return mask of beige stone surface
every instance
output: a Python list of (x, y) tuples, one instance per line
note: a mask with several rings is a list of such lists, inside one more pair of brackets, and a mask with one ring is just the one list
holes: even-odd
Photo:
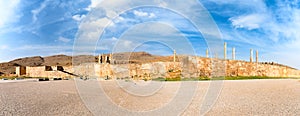
[[(69, 78), (73, 77), (73, 76), (67, 73), (57, 70), (54, 70), (58, 68), (55, 66), (51, 66), (52, 70), (50, 71), (46, 71), (46, 66), (39, 66), (37, 67), (26, 67), (26, 76), (31, 77), (48, 77), (52, 78), (54, 77)], [(74, 71), (72, 66), (64, 66), (64, 71), (68, 72), (73, 73)]]
[[(232, 76), (257, 76), (280, 77), (300, 77), (300, 71), (289, 67), (273, 63), (262, 63), (250, 62), (234, 60), (227, 60), (212, 58), (206, 58), (190, 56), (180, 56), (177, 62), (160, 62), (138, 63), (125, 64), (93, 63), (84, 63), (74, 67), (70, 66), (64, 66), (64, 70), (71, 73), (82, 76), (98, 77), (103, 78), (126, 78), (124, 77), (133, 78), (143, 78), (146, 74), (152, 78), (163, 77), (167, 77), (169, 70), (176, 70), (180, 71), (180, 76), (184, 78), (197, 77), (209, 77)], [(71, 77), (73, 76), (68, 74), (60, 71), (45, 71), (44, 65), (39, 67), (26, 67), (26, 72), (27, 76), (36, 77), (51, 77), (55, 76), (62, 77)], [(55, 65), (51, 67), (55, 69)]]

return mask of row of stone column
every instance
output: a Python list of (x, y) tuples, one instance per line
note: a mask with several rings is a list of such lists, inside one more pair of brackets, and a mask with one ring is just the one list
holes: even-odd
[[(110, 55), (99, 55), (98, 62), (99, 63), (110, 63), (108, 64), (112, 63), (113, 59), (112, 61), (112, 54), (108, 54)], [(228, 43), (224, 42), (224, 58), (226, 61), (227, 57), (227, 44)], [(232, 49), (232, 60), (235, 60), (236, 58), (236, 51), (234, 47)], [(253, 49), (250, 49), (250, 62), (253, 62)], [(176, 62), (176, 52), (174, 49), (173, 54), (173, 62)], [(256, 63), (258, 63), (258, 50), (256, 50)], [(206, 52), (206, 56), (208, 59), (209, 55), (209, 51), (207, 48)], [(217, 54), (216, 53), (215, 57), (218, 58)]]
[[(227, 57), (227, 44), (228, 43), (224, 42), (224, 58), (226, 61)], [(236, 60), (236, 51), (234, 47), (232, 49), (232, 60)], [(250, 62), (253, 62), (253, 49), (250, 49)], [(256, 52), (256, 61), (258, 64), (259, 55), (258, 57), (259, 53), (257, 49)], [(209, 58), (209, 51), (207, 48), (206, 53), (206, 57)], [(215, 57), (218, 58), (218, 56), (219, 55), (215, 54)]]

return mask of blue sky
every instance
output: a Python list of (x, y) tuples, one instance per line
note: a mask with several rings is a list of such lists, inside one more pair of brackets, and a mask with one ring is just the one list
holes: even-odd
[[(2, 0), (0, 4), (0, 63), (21, 57), (38, 55), (45, 56), (60, 54), (72, 55), (74, 42), (78, 30), (82, 29), (91, 30), (96, 30), (100, 26), (107, 26), (103, 35), (93, 34), (87, 35), (89, 37), (102, 40), (97, 43), (96, 53), (110, 52), (113, 48), (111, 47), (118, 42), (123, 45), (132, 46), (137, 38), (143, 38), (144, 41), (148, 38), (164, 38), (170, 40), (182, 37), (190, 41), (197, 55), (204, 56), (207, 45), (201, 33), (197, 32), (190, 21), (171, 11), (157, 7), (156, 8), (148, 7), (131, 9), (121, 14), (117, 17), (113, 19), (109, 18), (110, 12), (105, 13), (95, 6), (103, 0), (78, 0), (74, 1), (62, 0), (12, 0), (6, 1)], [(259, 50), (260, 54), (260, 61), (272, 61), (291, 66), (300, 69), (300, 64), (298, 61), (300, 58), (300, 1), (296, 0), (203, 0), (198, 1), (207, 9), (217, 25), (222, 35), (222, 39), (227, 42), (229, 48), (234, 47), (236, 48), (237, 59), (244, 60), (249, 60), (249, 49)], [(138, 51), (145, 51), (156, 54), (171, 54), (172, 50), (164, 45), (154, 42), (147, 42), (136, 49)], [(98, 19), (97, 22), (88, 22), (87, 18), (92, 12), (97, 14), (98, 17), (91, 17)], [(153, 22), (160, 21), (164, 24), (150, 23), (146, 23), (143, 25), (135, 25), (148, 21)], [(116, 41), (121, 38), (131, 38), (132, 42), (125, 39), (124, 41)], [(108, 25), (102, 22), (113, 21)], [(113, 4), (125, 4), (120, 1)], [(165, 2), (161, 2), (166, 6), (169, 5)], [(227, 53), (230, 55), (230, 48)], [(169, 25), (174, 25), (171, 29)]]

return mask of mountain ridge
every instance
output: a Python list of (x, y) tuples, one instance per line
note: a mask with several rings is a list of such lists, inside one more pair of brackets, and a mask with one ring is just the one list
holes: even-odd
[[(78, 65), (81, 63), (85, 63), (98, 62), (98, 56), (88, 55), (83, 55), (71, 56), (60, 54), (59, 55), (45, 56), (44, 57), (40, 56), (35, 56), (20, 58), (15, 59), (8, 62), (4, 62), (0, 63), (0, 75), (5, 75), (14, 74), (15, 72), (15, 67), (20, 66), (33, 66), (31, 67), (38, 66), (53, 66), (57, 65), (62, 66), (69, 66), (75, 64), (73, 65)], [(158, 57), (146, 52), (125, 52), (123, 53), (115, 53), (114, 56), (117, 59), (124, 59), (124, 57), (127, 57), (133, 60), (139, 60), (144, 61), (144, 60), (148, 61), (150, 59), (154, 59), (154, 57)], [(102, 54), (107, 56), (110, 54)], [(73, 60), (77, 60), (75, 61), (73, 63)]]

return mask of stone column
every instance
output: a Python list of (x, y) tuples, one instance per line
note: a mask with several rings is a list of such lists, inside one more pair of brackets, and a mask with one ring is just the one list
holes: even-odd
[(252, 64), (253, 60), (253, 49), (250, 49), (250, 61)]
[(173, 62), (176, 62), (176, 50), (174, 50), (173, 55)]
[(107, 60), (106, 58), (106, 63), (110, 64), (108, 63), (110, 63), (110, 59), (109, 55), (106, 56)]
[(110, 56), (110, 64), (114, 63), (113, 62), (112, 54), (111, 52), (109, 58)]
[(104, 56), (104, 61), (102, 62), (107, 63), (107, 55)]
[(235, 48), (233, 46), (232, 51), (232, 60), (235, 60)]
[(176, 50), (174, 48), (173, 59), (173, 70), (175, 70), (175, 66), (176, 58)]
[(259, 54), (258, 50), (256, 50), (256, 63), (258, 63), (258, 54)]
[(101, 56), (101, 63), (104, 63), (104, 57), (102, 53)]
[(98, 56), (98, 63), (101, 64), (101, 59), (102, 55), (100, 53)]
[(227, 44), (228, 43), (224, 42), (224, 60), (228, 59), (227, 58)]
[(21, 73), (21, 67), (19, 66), (17, 67), (16, 68), (16, 74), (17, 76), (21, 76), (20, 71)]

